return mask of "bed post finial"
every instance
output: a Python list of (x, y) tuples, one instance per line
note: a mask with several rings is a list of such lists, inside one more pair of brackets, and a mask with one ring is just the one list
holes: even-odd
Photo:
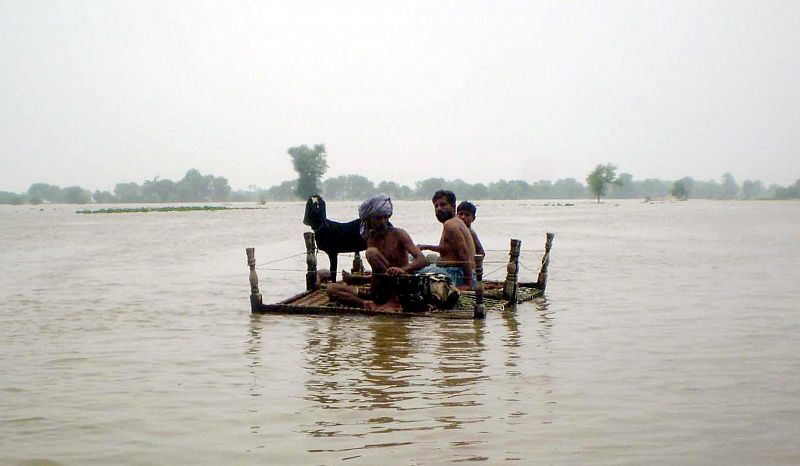
[(250, 270), (249, 275), (249, 280), (251, 288), (251, 296), (250, 294), (251, 308), (251, 312), (257, 312), (260, 308), (262, 304), (262, 298), (258, 286), (258, 277), (255, 268), (256, 263), (254, 253), (254, 248), (246, 248), (247, 262)]
[(356, 251), (353, 260), (351, 272), (354, 273), (363, 273), (364, 271), (363, 263), (359, 251)]
[(475, 259), (475, 272), (477, 281), (475, 285), (475, 299), (476, 297), (474, 312), (474, 319), (481, 319), (485, 318), (486, 310), (485, 312), (484, 297), (483, 270), (483, 264), (484, 256), (476, 254), (474, 257)]
[(503, 295), (505, 300), (509, 301), (512, 305), (516, 305), (518, 280), (519, 259), (521, 248), (521, 240), (511, 238), (510, 243), (509, 262), (507, 266), (507, 273), (505, 282)]
[[(303, 236), (305, 241), (306, 251), (307, 272), (306, 275), (306, 290), (314, 290), (317, 285), (317, 263), (315, 243), (315, 236), (313, 232), (305, 232)], [(331, 271), (332, 274), (335, 271)]]
[(543, 291), (546, 289), (547, 280), (548, 276), (549, 256), (553, 241), (554, 237), (554, 233), (549, 233), (549, 231), (546, 235), (545, 251), (542, 259), (540, 271), (538, 275), (537, 282), (537, 287)]

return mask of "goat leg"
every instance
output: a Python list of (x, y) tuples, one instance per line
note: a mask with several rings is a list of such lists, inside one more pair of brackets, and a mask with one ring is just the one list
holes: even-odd
[(338, 262), (338, 253), (327, 252), (328, 254), (330, 265), (330, 270), (331, 282), (335, 283), (336, 282)]

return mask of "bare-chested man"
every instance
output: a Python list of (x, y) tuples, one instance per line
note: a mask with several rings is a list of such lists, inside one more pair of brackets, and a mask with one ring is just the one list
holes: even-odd
[[(397, 277), (415, 272), (428, 264), (426, 259), (405, 230), (393, 226), (389, 221), (393, 211), (391, 200), (387, 195), (378, 195), (370, 198), (359, 207), (359, 216), (362, 222), (362, 233), (367, 241), (367, 249), (365, 255), (372, 269), (371, 296), (365, 296), (357, 286), (344, 283), (329, 284), (326, 290), (331, 299), (354, 306), (369, 309), (392, 310), (401, 310), (397, 287), (398, 282)], [(409, 263), (409, 254), (413, 260)]]
[(460, 290), (466, 290), (473, 289), (475, 285), (474, 266), (475, 245), (471, 233), (462, 220), (455, 216), (455, 208), (456, 196), (452, 191), (440, 190), (433, 194), (432, 201), (435, 211), (436, 218), (443, 223), (443, 231), (438, 245), (418, 245), (418, 249), (439, 252), (439, 258), (435, 265), (430, 265), (419, 271), (422, 273), (430, 272), (446, 274)]

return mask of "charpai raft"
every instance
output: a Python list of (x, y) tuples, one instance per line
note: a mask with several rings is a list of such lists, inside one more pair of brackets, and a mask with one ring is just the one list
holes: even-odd
[[(252, 313), (313, 314), (337, 315), (343, 314), (390, 315), (413, 316), (433, 316), (463, 318), (484, 318), (487, 310), (499, 310), (543, 296), (547, 283), (549, 262), (554, 233), (547, 233), (544, 252), (536, 282), (518, 282), (519, 262), (522, 241), (517, 239), (510, 239), (509, 261), (506, 267), (507, 273), (504, 281), (483, 281), (483, 256), (475, 255), (475, 270), (477, 278), (476, 291), (461, 292), (459, 302), (455, 308), (416, 312), (358, 308), (349, 306), (330, 300), (325, 291), (317, 282), (317, 251), (313, 232), (305, 232), (304, 237), (306, 249), (306, 290), (287, 299), (273, 304), (264, 304), (259, 289), (259, 279), (256, 271), (255, 248), (246, 248), (247, 262), (250, 271), (249, 278), (251, 290), (250, 300)], [(365, 274), (359, 253), (355, 253), (352, 274)]]

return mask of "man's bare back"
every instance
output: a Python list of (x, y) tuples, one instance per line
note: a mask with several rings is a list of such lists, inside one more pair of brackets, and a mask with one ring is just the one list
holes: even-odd
[(443, 231), (440, 240), (438, 250), (440, 257), (437, 264), (442, 266), (470, 264), (470, 269), (474, 269), (475, 244), (472, 235), (463, 222), (459, 219), (454, 217), (443, 224)]

